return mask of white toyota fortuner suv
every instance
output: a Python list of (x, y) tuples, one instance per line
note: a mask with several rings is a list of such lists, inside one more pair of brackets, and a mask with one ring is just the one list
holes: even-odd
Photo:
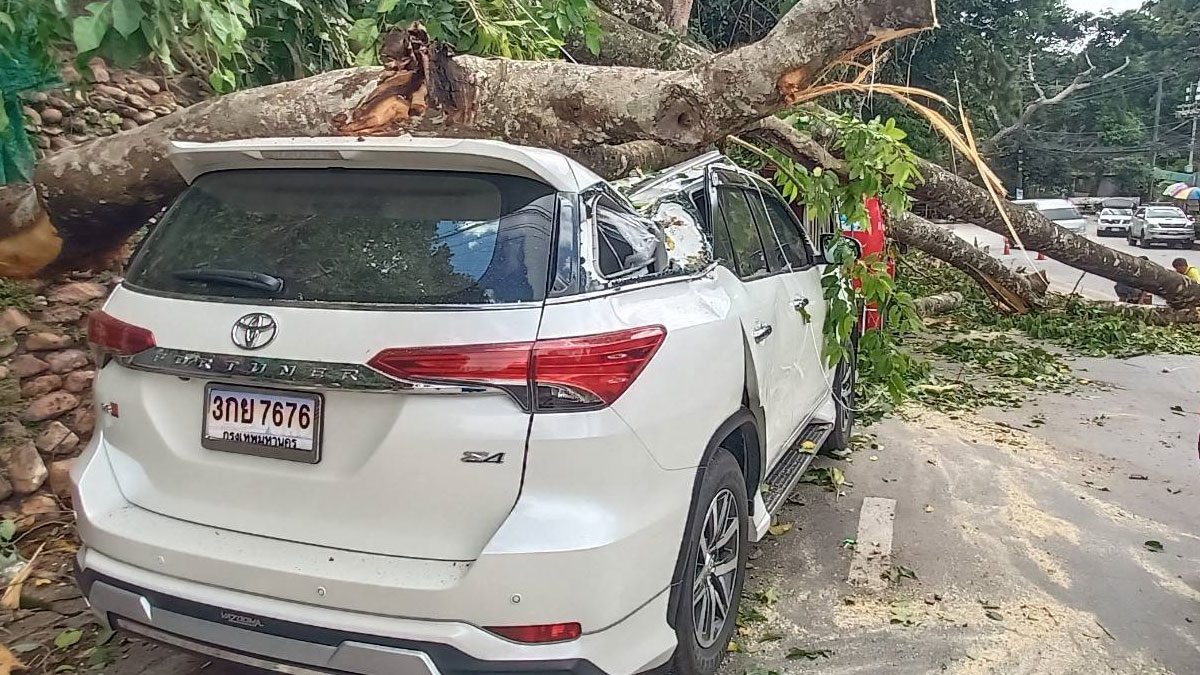
[(822, 355), (824, 257), (770, 184), (713, 153), (619, 192), (585, 167), (554, 152), (479, 140), (317, 138), (176, 144), (171, 158), (189, 186), (143, 241), (124, 280), (90, 321), (90, 338), (102, 367), (97, 380), (98, 432), (73, 473), (80, 535), (78, 581), (97, 616), (110, 626), (209, 656), (284, 673), (456, 674), (461, 673), (714, 674), (734, 630), (749, 542), (759, 540), (819, 446), (845, 446), (853, 419), (853, 358), (829, 369)]

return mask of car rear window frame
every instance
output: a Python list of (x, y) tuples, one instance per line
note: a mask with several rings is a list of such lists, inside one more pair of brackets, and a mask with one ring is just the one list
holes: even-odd
[[(567, 194), (547, 186), (548, 193), (554, 197), (548, 241), (549, 251), (546, 280), (541, 299), (491, 303), (409, 303), (296, 299), (262, 297), (239, 297), (227, 295), (173, 291), (139, 284), (127, 277), (121, 280), (121, 285), (131, 291), (150, 296), (190, 301), (240, 305), (354, 310), (359, 311), (452, 311), (508, 310), (539, 307), (552, 296), (550, 292), (557, 263), (556, 251), (562, 210), (559, 208)], [(155, 240), (162, 235), (164, 224), (182, 200), (178, 197), (158, 215), (156, 221), (140, 242), (125, 271), (136, 270), (143, 257), (152, 254)], [(455, 170), (446, 173), (508, 176), (508, 174), (479, 171), (474, 172)], [(238, 168), (204, 173), (201, 177), (213, 174), (242, 172), (247, 170)], [(373, 169), (362, 170), (403, 172), (407, 169)], [(313, 170), (327, 170), (327, 167), (313, 167)], [(359, 169), (342, 169), (337, 171), (355, 171)], [(265, 168), (259, 171), (273, 170)]]

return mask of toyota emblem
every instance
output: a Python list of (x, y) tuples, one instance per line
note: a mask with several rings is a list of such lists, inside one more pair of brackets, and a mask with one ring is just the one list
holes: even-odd
[(246, 350), (254, 350), (262, 348), (271, 343), (276, 336), (277, 325), (273, 317), (264, 313), (252, 313), (241, 317), (234, 323), (231, 334), (231, 338), (234, 344)]

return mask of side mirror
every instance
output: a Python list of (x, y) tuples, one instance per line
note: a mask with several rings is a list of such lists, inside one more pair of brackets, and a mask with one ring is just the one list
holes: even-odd
[(863, 255), (862, 243), (856, 239), (840, 233), (826, 233), (819, 235), (818, 242), (820, 251), (824, 262), (829, 263), (836, 262), (837, 254), (836, 249), (842, 247), (848, 249), (853, 259), (861, 259)]

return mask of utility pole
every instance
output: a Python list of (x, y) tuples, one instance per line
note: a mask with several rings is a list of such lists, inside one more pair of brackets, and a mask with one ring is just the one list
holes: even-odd
[(1163, 91), (1163, 85), (1164, 75), (1160, 73), (1157, 79), (1157, 86), (1155, 102), (1155, 109), (1153, 133), (1151, 165), (1150, 180), (1148, 194), (1148, 201), (1153, 201), (1155, 196), (1154, 191), (1155, 181), (1154, 176), (1154, 172), (1157, 167), (1157, 160), (1160, 124), (1160, 120)]
[(1190, 86), (1185, 100), (1186, 104), (1185, 114), (1190, 114), (1192, 118), (1191, 133), (1189, 148), (1188, 162), (1186, 168), (1186, 173), (1193, 173), (1193, 184), (1200, 184), (1200, 175), (1195, 164), (1198, 122), (1200, 122), (1200, 79)]

